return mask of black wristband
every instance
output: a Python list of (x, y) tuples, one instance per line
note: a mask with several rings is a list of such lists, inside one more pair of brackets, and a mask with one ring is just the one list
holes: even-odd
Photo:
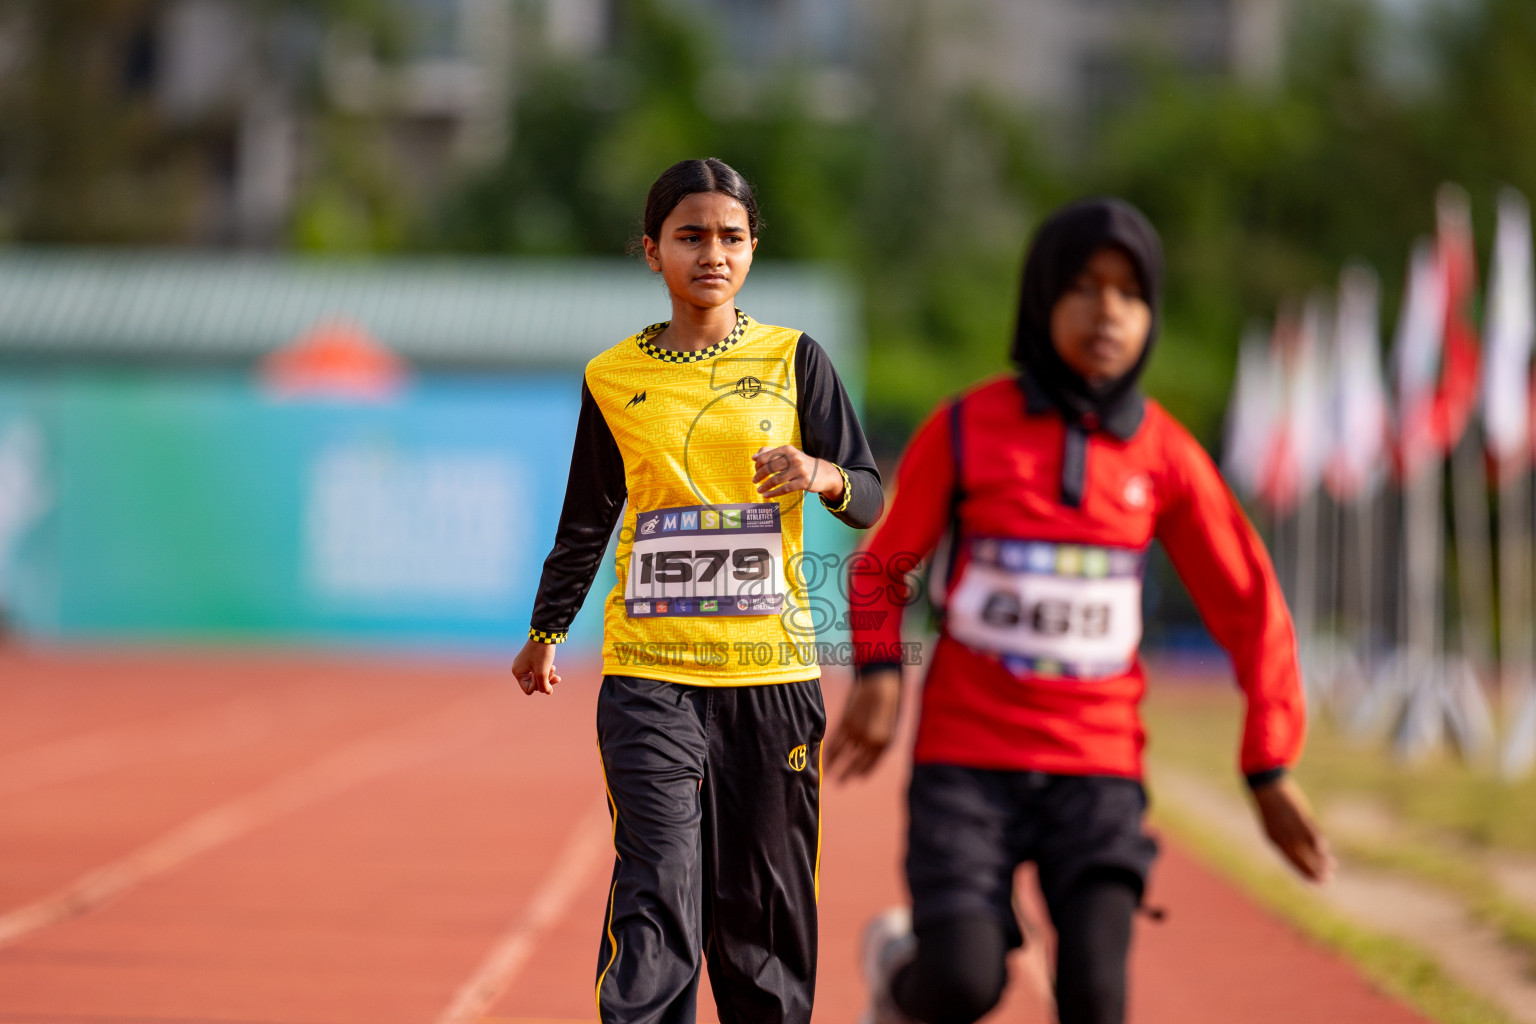
[(1287, 771), (1286, 766), (1283, 765), (1260, 771), (1245, 774), (1246, 781), (1250, 789), (1255, 790), (1274, 782), (1286, 775)]
[(856, 666), (856, 677), (861, 679), (865, 676), (879, 671), (892, 670), (901, 673), (902, 663), (895, 661), (873, 661)]

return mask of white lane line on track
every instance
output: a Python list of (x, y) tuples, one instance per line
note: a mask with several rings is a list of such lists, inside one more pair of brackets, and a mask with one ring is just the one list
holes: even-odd
[(168, 831), (127, 856), (97, 868), (49, 896), (0, 915), (0, 949), (38, 930), (93, 910), (142, 883), (184, 865), (196, 857), (282, 817), (420, 761), (463, 748), (502, 733), (509, 690), (499, 686), (456, 701), (435, 712), (352, 741), (307, 766), (280, 777), (254, 791), (216, 807)]
[(507, 990), (533, 952), (544, 931), (560, 921), (599, 865), (611, 862), (610, 822), (605, 808), (599, 808), (581, 818), (555, 862), (556, 866), (541, 882), (537, 894), (523, 915), (497, 941), (474, 974), (460, 987), (451, 1003), (437, 1018), (436, 1024), (476, 1024)]
[(256, 742), (276, 732), (277, 717), (271, 701), (247, 694), (207, 708), (164, 719), (145, 728), (141, 722), (110, 726), (18, 751), (0, 759), (0, 797), (103, 774), (133, 766), (180, 757), (216, 753)]

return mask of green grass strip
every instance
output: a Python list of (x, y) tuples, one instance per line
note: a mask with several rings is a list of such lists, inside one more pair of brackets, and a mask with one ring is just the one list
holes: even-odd
[(1415, 946), (1393, 937), (1380, 935), (1350, 921), (1314, 897), (1298, 891), (1296, 885), (1279, 872), (1252, 862), (1209, 835), (1198, 820), (1163, 801), (1156, 809), (1154, 819), (1184, 845), (1271, 911), (1314, 941), (1344, 956), (1381, 990), (1439, 1024), (1517, 1024), (1503, 1010), (1450, 978), (1434, 959)]

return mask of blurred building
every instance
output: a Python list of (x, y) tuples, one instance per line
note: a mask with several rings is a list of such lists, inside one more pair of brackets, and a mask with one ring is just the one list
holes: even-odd
[[(764, 67), (797, 64), (822, 77), (817, 85), (833, 91), (828, 111), (849, 109), (844, 95), (852, 88), (874, 89), (885, 64), (900, 60), (905, 72), (952, 90), (984, 89), (1027, 108), (1075, 116), (1122, 97), (1133, 86), (1138, 65), (1157, 63), (1191, 74), (1234, 76), (1260, 84), (1275, 79), (1281, 68), (1288, 14), (1293, 0), (793, 0), (673, 0), (719, 21), (733, 62)], [(604, 27), (622, 27), (622, 0), (544, 0), (553, 18), (580, 18), (588, 40), (601, 40)]]
[(925, 19), (932, 42), (932, 67), (937, 76), (956, 87), (982, 85), (1033, 107), (1075, 113), (1121, 98), (1134, 85), (1138, 64), (1159, 63), (1188, 74), (1234, 76), (1260, 83), (1274, 80), (1281, 68), (1288, 0), (1035, 0), (1027, 3), (1000, 3), (993, 0), (924, 0), (861, 0), (871, 10), (911, 9)]
[(285, 221), (310, 140), (304, 92), (340, 114), (381, 119), (393, 164), (412, 193), (432, 193), (458, 167), (498, 156), (506, 123), (511, 26), (508, 5), (498, 0), (390, 0), (398, 27), (399, 52), (386, 59), (359, 26), (351, 22), (317, 23), (299, 13), (265, 19), (253, 5), (226, 0), (176, 0), (157, 11), (149, 39), (155, 92), (169, 120), (180, 125), (215, 124), (228, 133), (231, 158), (216, 223), (237, 240), (268, 241)]
[[(1136, 61), (1151, 58), (1188, 72), (1233, 75), (1262, 83), (1280, 71), (1289, 0), (840, 0), (672, 0), (675, 5), (719, 24), (729, 63), (766, 68), (794, 64), (825, 76), (822, 84), (837, 90), (849, 89), (848, 75), (867, 86), (881, 61), (914, 50), (924, 66), (916, 70), (951, 88), (985, 87), (1029, 107), (1076, 111), (1123, 89)], [(538, 0), (549, 44), (560, 51), (593, 55), (612, 45), (625, 24), (623, 0)]]

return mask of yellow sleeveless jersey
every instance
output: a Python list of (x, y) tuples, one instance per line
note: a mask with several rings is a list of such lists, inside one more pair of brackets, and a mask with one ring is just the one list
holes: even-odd
[(797, 330), (760, 324), (739, 312), (735, 330), (722, 341), (699, 352), (676, 352), (651, 344), (666, 324), (653, 325), (591, 359), (584, 374), (583, 409), (560, 531), (545, 568), (530, 635), (547, 642), (561, 640), (596, 570), (593, 547), (605, 544), (617, 518), (616, 584), (605, 599), (603, 672), (696, 685), (754, 685), (817, 678), (816, 626), (833, 606), (824, 592), (813, 605), (805, 584), (821, 575), (802, 566), (806, 491), (764, 501), (755, 489), (753, 454), (788, 444), (834, 463), (844, 478), (844, 497), (828, 510), (853, 526), (871, 526), (880, 513), (879, 479), (846, 395), (820, 346)]

